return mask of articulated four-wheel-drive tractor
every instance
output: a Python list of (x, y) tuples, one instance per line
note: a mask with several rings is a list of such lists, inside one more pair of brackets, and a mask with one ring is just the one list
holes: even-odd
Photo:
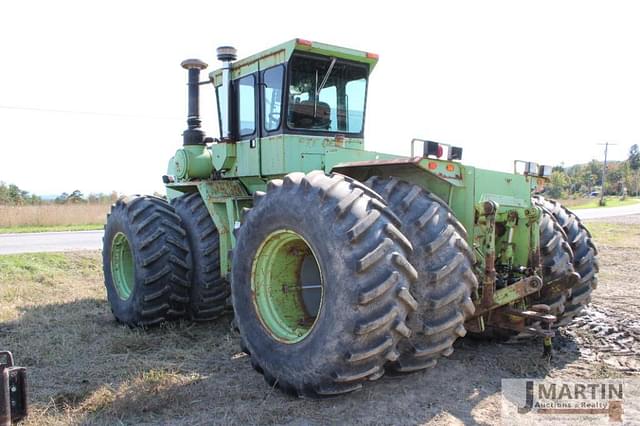
[[(403, 373), (433, 367), (440, 357), (452, 354), (454, 341), (468, 333), (505, 337), (543, 335), (547, 350), (555, 329), (571, 321), (589, 301), (598, 268), (591, 236), (575, 215), (557, 203), (537, 195), (551, 170), (530, 162), (516, 164), (514, 174), (490, 171), (460, 164), (462, 148), (415, 139), (411, 143), (421, 154), (404, 157), (364, 150), (363, 137), (368, 80), (378, 58), (376, 54), (296, 39), (236, 62), (236, 49), (221, 46), (216, 52), (223, 65), (202, 83), (198, 75), (208, 65), (196, 59), (182, 62), (189, 75), (188, 129), (183, 133), (183, 145), (171, 159), (164, 179), (168, 200), (150, 196), (122, 197), (112, 208), (104, 231), (104, 279), (110, 304), (116, 319), (131, 326), (149, 326), (173, 319), (210, 320), (220, 316), (232, 306), (243, 349), (250, 357), (252, 366), (272, 385), (297, 396), (315, 397), (351, 392), (389, 372)], [(212, 83), (216, 92), (221, 137), (206, 138), (199, 124), (199, 86)]]

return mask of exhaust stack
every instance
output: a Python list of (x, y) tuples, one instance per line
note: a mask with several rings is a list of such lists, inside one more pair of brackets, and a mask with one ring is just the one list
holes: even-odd
[(216, 51), (218, 60), (222, 61), (222, 85), (219, 89), (219, 101), (221, 128), (221, 136), (222, 140), (227, 140), (232, 139), (231, 121), (231, 63), (236, 60), (236, 49), (230, 46), (220, 46)]
[(182, 62), (181, 66), (188, 71), (188, 116), (187, 120), (188, 128), (183, 133), (183, 146), (194, 145), (205, 145), (204, 138), (204, 133), (201, 129), (201, 122), (199, 114), (199, 81), (200, 71), (206, 69), (208, 65), (204, 62), (198, 59), (187, 59)]

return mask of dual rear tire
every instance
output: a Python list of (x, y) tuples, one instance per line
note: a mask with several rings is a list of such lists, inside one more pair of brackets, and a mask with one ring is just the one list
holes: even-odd
[(479, 283), (473, 271), (475, 257), (466, 240), (466, 231), (443, 200), (416, 185), (393, 178), (372, 177), (365, 184), (382, 196), (396, 215), (402, 220), (402, 230), (414, 247), (408, 258), (409, 262), (416, 267), (418, 278), (411, 290), (418, 303), (418, 309), (409, 314), (408, 322), (413, 334), (400, 344), (401, 357), (389, 366), (393, 371), (404, 373), (433, 367), (441, 356), (450, 356), (453, 351), (453, 342), (467, 334), (464, 323), (475, 311), (473, 300)]
[(533, 200), (534, 204), (542, 208), (544, 215), (552, 219), (555, 226), (559, 228), (563, 237), (562, 241), (569, 247), (571, 268), (579, 275), (578, 281), (564, 293), (563, 309), (557, 313), (558, 319), (557, 326), (563, 326), (568, 324), (583, 311), (586, 306), (591, 300), (591, 293), (597, 286), (597, 275), (599, 268), (597, 257), (597, 249), (590, 233), (586, 227), (576, 215), (556, 201), (539, 196), (534, 196)]
[[(395, 179), (372, 178), (364, 184), (342, 175), (326, 176), (322, 171), (307, 174), (295, 173), (270, 183), (266, 193), (255, 193), (253, 207), (246, 215), (239, 231), (233, 259), (232, 282), (233, 305), (244, 350), (250, 354), (253, 367), (264, 376), (268, 383), (294, 395), (314, 398), (358, 390), (365, 381), (375, 380), (387, 371), (406, 373), (432, 367), (440, 357), (451, 355), (455, 339), (467, 334), (463, 323), (474, 311), (473, 300), (479, 283), (473, 272), (474, 255), (467, 243), (464, 229), (443, 201), (417, 186)], [(308, 287), (321, 287), (318, 304), (307, 304)], [(309, 257), (317, 267), (317, 274), (305, 274), (305, 261)], [(304, 276), (316, 277), (309, 281)]]

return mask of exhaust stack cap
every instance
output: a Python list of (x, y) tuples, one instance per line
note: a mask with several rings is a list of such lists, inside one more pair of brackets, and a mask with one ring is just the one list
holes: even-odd
[(221, 46), (216, 49), (217, 56), (218, 60), (225, 62), (228, 62), (235, 61), (237, 57), (237, 52), (235, 48), (230, 46)]
[(207, 68), (208, 64), (198, 59), (187, 59), (181, 62), (181, 66), (185, 69), (194, 69), (203, 70)]

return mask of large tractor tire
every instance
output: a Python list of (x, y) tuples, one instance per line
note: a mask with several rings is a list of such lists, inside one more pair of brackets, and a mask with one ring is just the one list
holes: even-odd
[(403, 231), (415, 249), (407, 260), (417, 268), (418, 278), (410, 290), (418, 303), (418, 309), (409, 314), (408, 323), (413, 335), (398, 346), (402, 353), (396, 362), (390, 365), (391, 369), (400, 372), (409, 372), (434, 366), (441, 356), (449, 356), (453, 351), (453, 342), (467, 334), (463, 323), (476, 311), (471, 297), (476, 293), (478, 282), (473, 270), (475, 260), (474, 255), (466, 241), (466, 231), (445, 203), (436, 196), (415, 185), (393, 178), (372, 177), (365, 183), (383, 197), (391, 209), (401, 219)]
[(572, 262), (576, 272), (580, 275), (580, 279), (571, 289), (565, 305), (564, 313), (559, 318), (558, 325), (562, 326), (570, 323), (575, 316), (579, 315), (584, 308), (591, 300), (591, 291), (597, 287), (597, 273), (599, 269), (597, 258), (597, 249), (588, 230), (576, 215), (556, 201), (547, 199), (541, 196), (534, 196), (534, 202), (552, 215), (557, 222), (563, 229), (572, 250)]
[(129, 326), (152, 326), (168, 320), (180, 318), (184, 316), (189, 297), (190, 275), (190, 252), (186, 238), (186, 231), (182, 228), (180, 218), (165, 200), (150, 196), (123, 197), (113, 205), (105, 226), (103, 242), (103, 269), (108, 299), (113, 313), (117, 320)]
[(246, 214), (237, 234), (237, 244), (233, 253), (232, 280), (232, 297), (236, 323), (240, 333), (244, 350), (250, 354), (252, 365), (270, 385), (297, 396), (315, 398), (359, 390), (364, 382), (377, 379), (384, 374), (384, 364), (399, 359), (398, 342), (412, 333), (406, 324), (407, 315), (418, 306), (409, 289), (418, 274), (405, 257), (412, 251), (410, 243), (397, 227), (399, 221), (377, 195), (360, 183), (344, 176), (316, 171), (308, 174), (294, 173), (268, 183), (267, 192), (254, 193), (254, 206)]
[(544, 286), (541, 292), (541, 298), (534, 302), (548, 305), (550, 308), (550, 313), (560, 318), (565, 312), (567, 299), (571, 296), (571, 289), (557, 288), (552, 283), (567, 279), (575, 271), (572, 263), (573, 253), (563, 230), (559, 225), (551, 214), (547, 210), (543, 209), (541, 218), (539, 223), (540, 233), (540, 251)]
[(186, 231), (193, 263), (192, 267), (190, 301), (188, 307), (188, 315), (191, 320), (198, 321), (206, 321), (216, 319), (224, 313), (230, 290), (228, 283), (221, 275), (220, 267), (219, 234), (199, 192), (178, 197), (171, 201), (177, 214), (181, 217), (183, 226)]

